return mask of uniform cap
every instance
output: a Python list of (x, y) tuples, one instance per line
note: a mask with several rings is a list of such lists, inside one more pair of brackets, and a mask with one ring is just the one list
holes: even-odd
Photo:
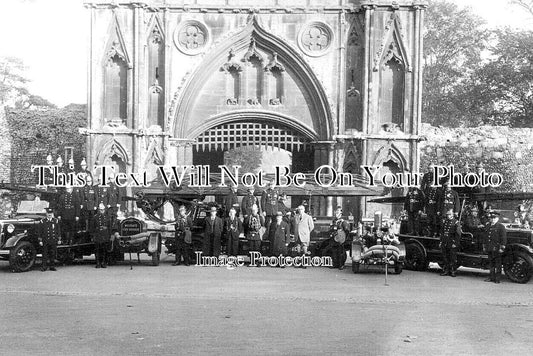
[(217, 212), (218, 209), (214, 206), (213, 205), (210, 209), (210, 212)]
[(53, 213), (54, 209), (53, 211), (53, 208), (45, 208), (46, 213)]

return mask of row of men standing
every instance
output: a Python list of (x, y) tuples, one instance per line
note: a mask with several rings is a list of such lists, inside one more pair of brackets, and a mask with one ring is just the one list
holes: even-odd
[(51, 207), (55, 208), (58, 222), (61, 228), (61, 233), (60, 240), (67, 244), (72, 244), (76, 232), (81, 230), (88, 231), (93, 242), (95, 242), (96, 254), (96, 268), (105, 267), (107, 263), (107, 253), (110, 236), (111, 227), (115, 225), (117, 217), (122, 201), (123, 192), (113, 181), (111, 176), (107, 186), (94, 185), (92, 175), (86, 172), (86, 185), (79, 188), (75, 188), (68, 186), (59, 190), (59, 194), (55, 200), (50, 203)]
[[(249, 244), (249, 251), (261, 251), (263, 246), (268, 246), (262, 250), (271, 255), (282, 255), (287, 254), (287, 248), (291, 240), (299, 245), (304, 253), (308, 253), (311, 232), (314, 228), (313, 219), (305, 212), (305, 206), (299, 206), (294, 217), (289, 214), (290, 210), (284, 203), (284, 198), (275, 188), (272, 181), (259, 198), (255, 196), (253, 187), (248, 189), (248, 194), (239, 202), (236, 188), (232, 187), (230, 193), (223, 198), (223, 219), (217, 216), (218, 208), (210, 207), (209, 215), (203, 220), (204, 236), (202, 251), (204, 256), (220, 256), (222, 241), (226, 241), (226, 254), (236, 256), (239, 252), (239, 238), (245, 238)], [(175, 265), (181, 264), (181, 258), (187, 266), (190, 262), (191, 244), (190, 231), (192, 227), (192, 221), (187, 215), (185, 207), (181, 206), (179, 210), (179, 214), (176, 224), (176, 235), (178, 247)], [(265, 233), (261, 234), (264, 228)], [(294, 236), (293, 241), (290, 235)]]

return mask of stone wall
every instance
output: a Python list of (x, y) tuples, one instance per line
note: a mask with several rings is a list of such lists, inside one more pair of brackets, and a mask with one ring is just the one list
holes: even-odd
[(420, 145), (421, 159), (420, 171), (425, 171), (428, 163), (432, 162), (447, 164), (453, 164), (457, 171), (475, 170), (476, 163), (482, 162), (487, 172), (497, 172), (503, 175), (504, 182), (499, 190), (504, 191), (518, 190), (523, 191), (533, 191), (533, 128), (513, 128), (498, 126), (487, 126), (468, 128), (457, 128), (433, 127), (427, 124), (423, 124), (420, 134), (428, 138)]

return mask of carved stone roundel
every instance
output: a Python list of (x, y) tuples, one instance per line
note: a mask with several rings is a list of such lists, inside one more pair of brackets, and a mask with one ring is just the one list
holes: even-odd
[(325, 23), (316, 21), (306, 24), (300, 31), (298, 41), (300, 49), (306, 54), (310, 56), (320, 56), (326, 53), (331, 46), (333, 38), (333, 30)]
[(193, 20), (189, 20), (181, 23), (176, 29), (174, 33), (174, 42), (178, 49), (182, 52), (189, 55), (195, 55), (201, 53), (206, 46), (209, 40), (209, 32), (206, 26), (201, 22)]

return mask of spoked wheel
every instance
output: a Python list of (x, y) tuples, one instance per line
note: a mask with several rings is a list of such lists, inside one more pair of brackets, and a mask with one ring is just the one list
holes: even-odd
[(30, 242), (26, 241), (22, 241), (17, 244), (10, 252), (10, 265), (13, 272), (24, 272), (29, 270), (34, 265), (36, 257), (36, 250), (34, 246)]
[(408, 270), (425, 271), (428, 267), (429, 263), (427, 260), (421, 247), (416, 244), (412, 243), (408, 243), (406, 246), (405, 268), (410, 269)]
[(512, 254), (510, 262), (505, 264), (504, 269), (505, 273), (510, 280), (517, 283), (527, 283), (531, 278), (533, 274), (533, 258), (525, 252), (518, 251)]

